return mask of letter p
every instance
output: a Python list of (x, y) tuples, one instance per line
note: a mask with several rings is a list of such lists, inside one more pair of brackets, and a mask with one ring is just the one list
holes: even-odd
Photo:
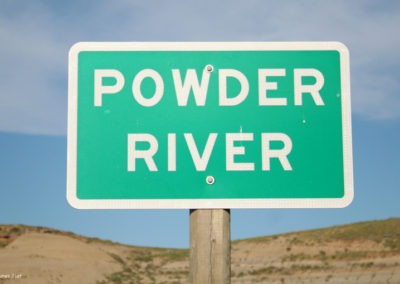
[[(94, 106), (98, 107), (102, 107), (102, 98), (103, 94), (114, 94), (118, 92), (123, 88), (124, 84), (124, 78), (121, 72), (117, 70), (113, 69), (95, 69), (94, 74)], [(116, 81), (114, 85), (103, 85), (103, 78), (114, 78)]]

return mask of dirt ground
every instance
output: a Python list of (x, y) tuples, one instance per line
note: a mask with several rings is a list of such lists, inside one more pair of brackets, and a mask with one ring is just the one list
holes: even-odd
[(104, 275), (110, 274), (120, 269), (120, 265), (106, 252), (100, 248), (66, 236), (38, 233), (27, 233), (18, 238), (8, 246), (0, 250), (0, 282), (3, 281), (7, 283), (30, 283), (34, 284), (55, 283), (95, 283), (100, 280), (104, 279)]
[[(231, 284), (268, 283), (400, 283), (400, 219), (389, 219), (382, 221), (368, 222), (317, 230), (308, 231), (236, 241), (231, 243)], [(9, 225), (0, 227), (0, 283), (38, 284), (49, 283), (86, 283), (90, 284), (121, 283), (188, 283), (189, 271), (189, 250), (150, 248), (127, 246), (46, 228)]]

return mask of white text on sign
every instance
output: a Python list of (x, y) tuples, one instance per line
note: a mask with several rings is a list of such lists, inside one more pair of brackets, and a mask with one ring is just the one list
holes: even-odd
[[(271, 159), (278, 159), (282, 167), (286, 171), (292, 171), (288, 156), (292, 149), (292, 142), (289, 136), (283, 133), (261, 133), (261, 151), (262, 171), (271, 171)], [(128, 171), (136, 172), (136, 160), (143, 159), (150, 171), (159, 171), (154, 159), (154, 155), (158, 152), (158, 140), (152, 134), (140, 134), (128, 134), (128, 148), (127, 153), (128, 167)], [(235, 142), (242, 142), (246, 141), (251, 142), (254, 140), (254, 133), (226, 133), (225, 137), (226, 155), (226, 171), (255, 171), (255, 166), (254, 162), (235, 162), (235, 157), (245, 155), (246, 151), (244, 146), (235, 144)], [(185, 133), (184, 138), (195, 167), (197, 171), (205, 171), (207, 167), (213, 149), (218, 136), (218, 133), (210, 133), (203, 151), (200, 153), (193, 136), (191, 133)], [(169, 133), (167, 138), (168, 148), (168, 171), (176, 171), (177, 167), (176, 160), (176, 133)], [(280, 141), (284, 146), (280, 149), (271, 149), (270, 145), (272, 141)], [(146, 150), (138, 149), (137, 144), (145, 142), (149, 145)]]
[[(191, 92), (197, 106), (205, 106), (208, 92), (209, 81), (213, 68), (209, 65), (203, 70), (200, 80), (195, 69), (187, 69), (183, 79), (180, 70), (171, 68), (171, 80), (175, 90), (177, 106), (187, 106)], [(236, 106), (244, 102), (249, 93), (249, 83), (247, 77), (241, 72), (235, 69), (218, 69), (218, 106)], [(159, 143), (156, 137), (148, 133), (127, 133), (127, 170), (134, 173), (137, 169), (137, 160), (143, 160), (149, 171), (158, 171), (158, 167), (154, 159), (157, 152)], [(132, 94), (135, 101), (143, 107), (151, 107), (157, 105), (164, 96), (164, 87), (165, 81), (157, 71), (152, 69), (143, 69), (134, 76), (131, 85)], [(262, 171), (271, 171), (271, 159), (277, 159), (284, 171), (293, 171), (288, 157), (293, 147), (291, 138), (286, 133), (260, 133), (261, 137), (260, 153)], [(295, 68), (290, 72), (293, 72), (293, 94), (295, 106), (303, 106), (303, 95), (310, 95), (316, 106), (325, 106), (319, 91), (324, 87), (324, 76), (319, 70), (312, 68)], [(258, 106), (284, 106), (288, 104), (287, 97), (268, 96), (269, 92), (279, 91), (278, 81), (274, 81), (274, 77), (285, 77), (288, 71), (282, 67), (273, 69), (258, 69)], [(103, 107), (103, 95), (117, 95), (125, 86), (125, 76), (117, 69), (95, 69), (94, 74), (94, 107)], [(227, 171), (254, 171), (256, 166), (254, 161), (240, 162), (235, 161), (235, 157), (245, 156), (246, 150), (243, 145), (239, 146), (236, 144), (245, 141), (250, 142), (254, 141), (254, 133), (243, 133), (225, 133), (225, 141), (226, 159), (225, 163)], [(196, 171), (206, 171), (216, 140), (219, 133), (210, 133), (203, 150), (199, 151), (192, 133), (184, 133), (183, 137), (191, 155)], [(169, 133), (167, 137), (168, 151), (168, 171), (177, 171), (176, 133)], [(237, 80), (240, 85), (240, 91), (234, 96), (228, 96), (227, 85), (228, 78)], [(146, 79), (151, 79), (154, 83), (155, 88), (153, 94), (144, 96), (141, 90), (142, 82)], [(283, 147), (279, 149), (271, 149), (270, 145), (272, 141), (282, 142)], [(103, 85), (104, 78), (112, 78), (115, 83), (111, 85)], [(304, 77), (312, 77), (314, 84), (308, 84), (302, 82)], [(144, 142), (148, 144), (148, 149), (138, 149), (137, 145)]]
[[(175, 88), (176, 97), (178, 106), (187, 106), (189, 95), (192, 89), (195, 101), (197, 106), (204, 106), (206, 102), (209, 80), (211, 72), (204, 68), (200, 82), (195, 69), (187, 69), (184, 81), (178, 69), (171, 69), (173, 84)], [(236, 106), (243, 102), (247, 97), (249, 93), (249, 83), (245, 75), (240, 71), (233, 69), (219, 69), (218, 74), (219, 106)], [(145, 107), (151, 107), (157, 105), (161, 100), (164, 94), (164, 81), (162, 77), (156, 70), (150, 69), (144, 69), (137, 73), (131, 84), (133, 97), (139, 104)], [(322, 106), (324, 103), (321, 97), (320, 92), (324, 84), (324, 77), (319, 70), (311, 68), (297, 68), (293, 69), (294, 84), (294, 105), (301, 106), (303, 103), (303, 95), (307, 94), (311, 96), (316, 105)], [(119, 70), (113, 69), (96, 69), (94, 73), (94, 106), (101, 107), (103, 103), (103, 95), (108, 94), (116, 94), (121, 91), (125, 84), (125, 77)], [(261, 106), (287, 106), (287, 98), (283, 97), (268, 97), (268, 91), (278, 91), (278, 84), (270, 77), (282, 77), (286, 76), (286, 69), (282, 68), (276, 69), (258, 69), (258, 104)], [(227, 78), (234, 78), (239, 82), (241, 89), (239, 93), (234, 96), (227, 96)], [(151, 97), (142, 95), (141, 87), (142, 83), (146, 78), (152, 79), (155, 85), (155, 90)], [(303, 77), (313, 77), (316, 83), (308, 85), (303, 84)], [(103, 85), (103, 78), (114, 78), (115, 85)]]

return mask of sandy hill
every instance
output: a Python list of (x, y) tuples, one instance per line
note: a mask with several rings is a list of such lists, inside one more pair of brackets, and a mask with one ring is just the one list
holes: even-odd
[[(387, 219), (389, 220), (366, 222), (315, 230), (242, 240), (232, 242), (232, 283), (400, 283), (400, 218)], [(189, 250), (152, 248), (128, 246), (43, 227), (32, 227), (20, 225), (2, 225), (0, 229), (0, 283), (130, 283), (187, 283)]]

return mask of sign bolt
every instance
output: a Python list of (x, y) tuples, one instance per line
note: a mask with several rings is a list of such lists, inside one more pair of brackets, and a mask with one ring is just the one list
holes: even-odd
[(208, 64), (206, 67), (206, 70), (209, 72), (213, 72), (214, 68), (212, 65)]
[(212, 176), (207, 176), (206, 179), (206, 183), (210, 185), (214, 184), (215, 182), (215, 178)]

